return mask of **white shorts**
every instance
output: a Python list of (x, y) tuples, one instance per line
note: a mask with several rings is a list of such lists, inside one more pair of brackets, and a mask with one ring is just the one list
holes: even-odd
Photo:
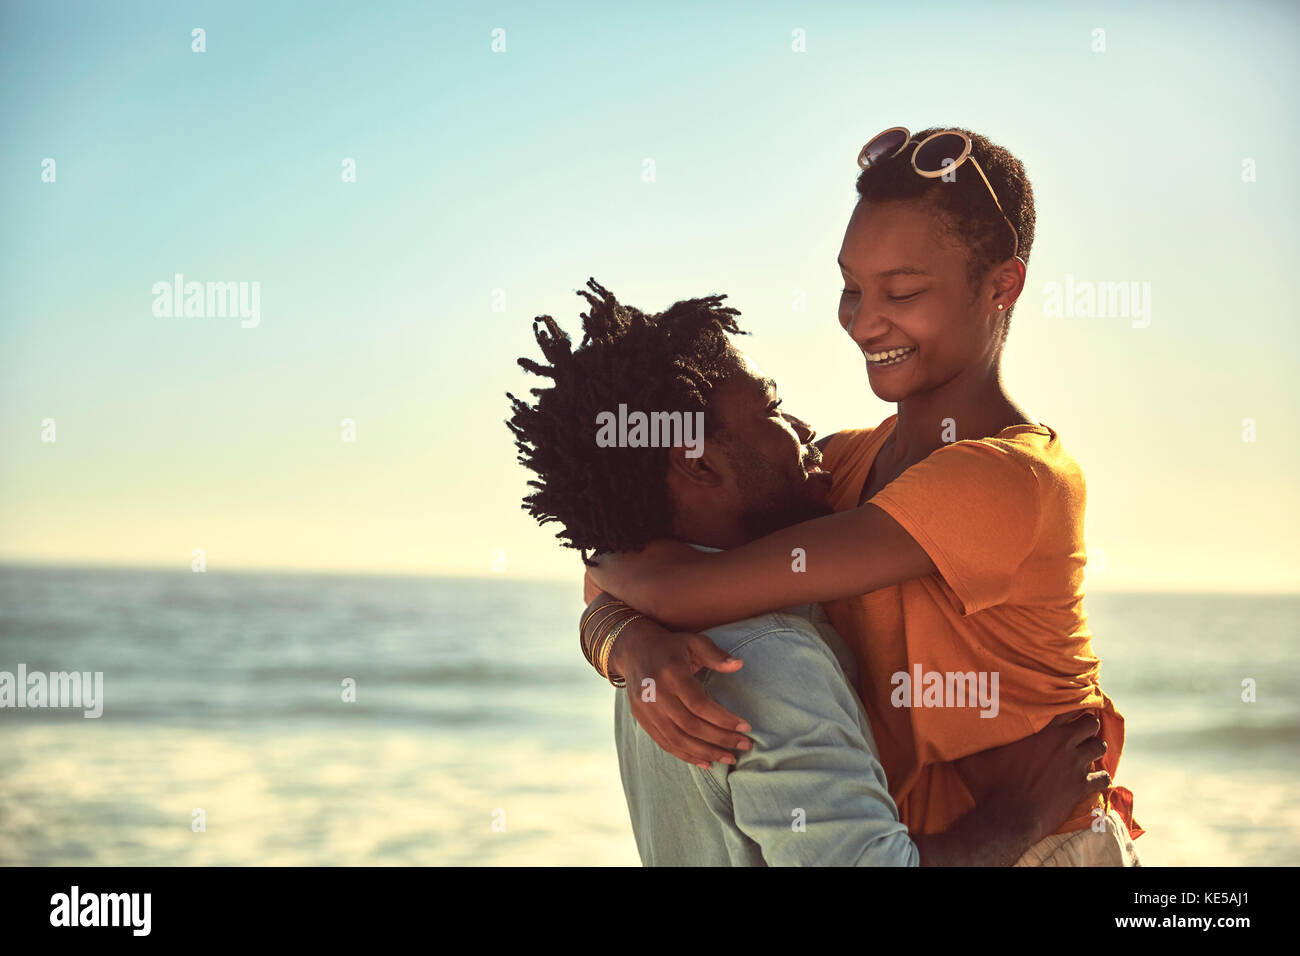
[(1098, 831), (1088, 828), (1069, 833), (1050, 835), (1032, 846), (1014, 865), (1021, 866), (1141, 866), (1141, 862), (1127, 827), (1116, 811), (1110, 810), (1106, 816), (1104, 829)]

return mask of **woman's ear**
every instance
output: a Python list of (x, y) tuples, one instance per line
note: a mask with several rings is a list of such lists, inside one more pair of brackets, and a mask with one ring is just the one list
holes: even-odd
[(1012, 308), (1023, 291), (1027, 266), (1023, 259), (1017, 256), (1006, 261), (993, 275), (994, 294), (996, 299), (994, 310), (1005, 312)]

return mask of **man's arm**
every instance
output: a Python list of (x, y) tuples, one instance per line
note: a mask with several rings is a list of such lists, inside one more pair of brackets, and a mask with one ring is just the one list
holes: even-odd
[(977, 806), (942, 834), (915, 837), (923, 865), (976, 866), (1009, 866), (1021, 857), (1028, 848), (1052, 832), (1068, 818), (1081, 800), (1106, 788), (1111, 782), (1109, 774), (1091, 768), (1106, 752), (1106, 744), (1096, 736), (1100, 723), (1094, 712), (1078, 711), (1056, 717), (1045, 729), (1019, 741), (977, 753), (952, 763), (977, 802)]
[(931, 835), (917, 835), (913, 838), (920, 852), (920, 866), (963, 866), (986, 867), (1011, 866), (1040, 838), (1032, 821), (1032, 815), (1019, 806), (1018, 801), (1005, 803), (991, 802), (976, 807), (942, 833)]

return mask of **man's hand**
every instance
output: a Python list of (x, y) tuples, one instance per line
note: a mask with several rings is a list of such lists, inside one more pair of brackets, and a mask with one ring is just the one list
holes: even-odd
[(1103, 771), (1092, 772), (1092, 765), (1106, 753), (1107, 746), (1097, 735), (1101, 724), (1095, 712), (1081, 710), (1057, 716), (1041, 731), (1017, 742), (988, 750), (954, 761), (954, 765), (977, 803), (991, 797), (1018, 804), (1034, 826), (1031, 844), (1055, 831), (1087, 796), (1104, 791), (1111, 783), (1109, 774)]
[[(734, 764), (735, 759), (728, 749), (750, 749), (753, 743), (742, 733), (751, 729), (749, 724), (711, 699), (694, 675), (705, 668), (724, 673), (737, 671), (743, 663), (729, 656), (703, 635), (668, 631), (650, 618), (641, 617), (623, 627), (613, 647), (609, 662), (610, 670), (626, 680), (630, 711), (642, 728), (663, 750), (677, 758), (707, 769), (712, 761)], [(599, 627), (603, 617), (618, 611), (600, 611), (588, 626)], [(601, 595), (592, 604), (609, 597)]]
[(1059, 716), (1041, 731), (1025, 739), (952, 762), (978, 805), (944, 833), (914, 837), (921, 854), (921, 865), (1002, 866), (1013, 864), (1029, 847), (1051, 833), (1068, 819), (1075, 807), (1087, 797), (1105, 790), (1111, 783), (1110, 774), (1090, 769), (1106, 752), (1106, 744), (1096, 737), (1100, 724), (1094, 712), (1080, 710)]

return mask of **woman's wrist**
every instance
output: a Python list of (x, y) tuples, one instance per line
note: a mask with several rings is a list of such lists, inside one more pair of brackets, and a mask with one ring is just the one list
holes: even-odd
[(580, 645), (585, 658), (599, 674), (615, 686), (624, 686), (621, 675), (617, 670), (611, 671), (611, 657), (626, 627), (641, 616), (637, 611), (623, 602), (603, 593), (592, 601), (580, 624)]
[(608, 594), (600, 593), (590, 604), (588, 608), (584, 613), (580, 622), (580, 647), (589, 664), (594, 664), (592, 653), (593, 643), (597, 628), (609, 618), (601, 613), (613, 609), (625, 607), (624, 603), (612, 598)]
[(635, 619), (628, 623), (614, 644), (610, 654), (608, 664), (610, 673), (615, 674), (621, 679), (626, 679), (630, 657), (635, 651), (636, 647), (643, 639), (656, 637), (665, 631), (662, 624), (643, 614), (639, 614)]
[(626, 651), (633, 642), (632, 637), (662, 631), (660, 625), (624, 602), (603, 592), (591, 602), (580, 623), (580, 645), (585, 658), (600, 675), (616, 686), (623, 686), (625, 670), (623, 663)]

